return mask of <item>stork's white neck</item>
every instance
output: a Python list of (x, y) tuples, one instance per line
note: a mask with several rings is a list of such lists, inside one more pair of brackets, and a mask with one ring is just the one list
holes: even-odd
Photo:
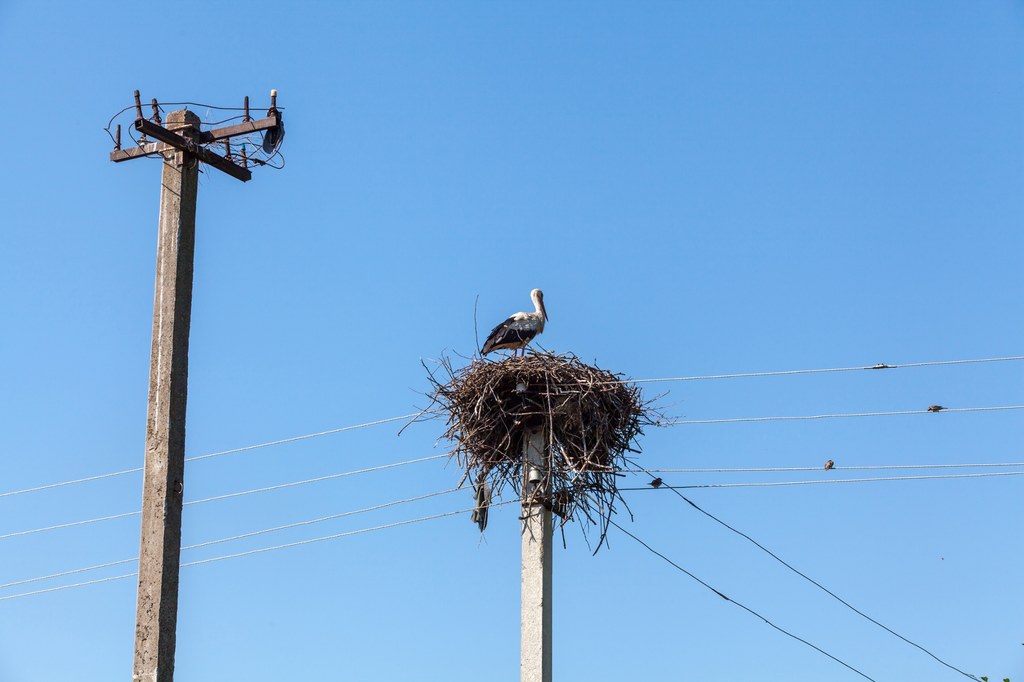
[(532, 293), (531, 298), (535, 306), (535, 311), (531, 315), (536, 321), (538, 332), (539, 333), (543, 331), (545, 324), (546, 311), (543, 304), (542, 296), (537, 293)]

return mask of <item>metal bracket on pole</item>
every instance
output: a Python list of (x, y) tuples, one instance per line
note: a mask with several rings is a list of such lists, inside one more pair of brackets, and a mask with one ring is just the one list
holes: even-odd
[(143, 119), (136, 119), (134, 126), (139, 132), (192, 155), (204, 162), (244, 182), (250, 180), (252, 176), (250, 171), (207, 149), (191, 139), (186, 138), (159, 125)]
[[(269, 140), (272, 146), (271, 155), (276, 153), (284, 134), (282, 111), (276, 107), (277, 91), (271, 90), (271, 104), (264, 118), (254, 120), (249, 116), (248, 97), (245, 98), (245, 114), (241, 123), (203, 131), (196, 126), (187, 138), (162, 124), (157, 101), (153, 99), (153, 116), (147, 120), (142, 114), (141, 98), (138, 90), (134, 92), (136, 119), (133, 126), (140, 134), (137, 147), (123, 149), (120, 140), (120, 125), (114, 139), (115, 145), (109, 157), (112, 162), (121, 162), (176, 150), (182, 151), (211, 166), (244, 182), (249, 181), (252, 176), (243, 144), (241, 154), (243, 165), (235, 164), (231, 159), (213, 152), (204, 145), (238, 136), (264, 131), (264, 150)], [(264, 159), (251, 158), (252, 162), (258, 165), (269, 165)]]

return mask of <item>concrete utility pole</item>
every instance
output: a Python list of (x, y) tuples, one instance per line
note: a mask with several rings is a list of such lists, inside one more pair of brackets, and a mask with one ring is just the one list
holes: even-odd
[[(184, 151), (177, 151), (165, 159), (162, 172), (149, 395), (146, 437), (136, 630), (133, 679), (148, 682), (160, 682), (173, 680), (181, 535), (189, 335), (193, 279), (193, 261), (199, 160)], [(192, 140), (198, 135), (200, 119), (193, 112), (179, 111), (167, 115), (166, 129)]]
[(521, 602), (521, 682), (552, 682), (552, 512), (543, 504), (547, 497), (548, 449), (543, 430), (535, 430), (525, 433), (523, 447), (524, 456), (522, 555)]
[[(198, 115), (186, 110), (168, 113), (166, 123), (161, 124), (158, 103), (154, 99), (152, 120), (143, 117), (139, 92), (135, 92), (135, 129), (142, 134), (137, 147), (122, 151), (120, 129), (118, 125), (111, 160), (117, 162), (159, 154), (164, 155), (160, 204), (149, 396), (146, 437), (133, 680), (144, 682), (173, 682), (180, 559), (189, 337), (193, 279), (196, 210), (199, 162), (206, 163), (245, 182), (251, 178), (243, 146), (241, 166), (231, 161), (229, 138), (264, 130), (276, 140), (268, 145), (275, 153), (284, 131), (276, 105), (276, 91), (271, 92), (271, 106), (265, 119), (251, 120), (246, 97), (243, 123), (202, 132)], [(229, 157), (214, 153), (202, 145), (222, 140)]]

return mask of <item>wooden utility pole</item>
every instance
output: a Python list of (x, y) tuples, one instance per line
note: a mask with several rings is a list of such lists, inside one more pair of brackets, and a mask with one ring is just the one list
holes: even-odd
[(243, 124), (205, 132), (200, 130), (200, 118), (188, 110), (168, 113), (166, 123), (160, 123), (157, 102), (153, 102), (153, 120), (144, 120), (137, 90), (135, 127), (143, 136), (137, 148), (121, 150), (119, 125), (111, 161), (124, 161), (158, 153), (164, 156), (161, 187), (149, 395), (146, 436), (133, 680), (144, 682), (173, 682), (181, 540), (189, 334), (192, 296), (196, 209), (199, 163), (203, 161), (245, 182), (252, 176), (245, 163), (241, 166), (205, 148), (201, 144), (276, 127), (279, 136), (284, 134), (275, 102), (277, 92), (272, 92), (272, 106), (267, 118), (256, 122), (248, 118), (247, 97)]
[(542, 428), (525, 433), (523, 447), (524, 474), (522, 501), (523, 511), (521, 601), (521, 682), (552, 682), (552, 514), (547, 503), (548, 491), (548, 446)]

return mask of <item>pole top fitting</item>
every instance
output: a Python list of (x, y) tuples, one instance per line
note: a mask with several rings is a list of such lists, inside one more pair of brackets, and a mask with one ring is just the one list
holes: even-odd
[(177, 130), (179, 131), (190, 128), (197, 128), (201, 122), (201, 118), (195, 113), (187, 109), (184, 110), (169, 112), (163, 126), (169, 130)]

